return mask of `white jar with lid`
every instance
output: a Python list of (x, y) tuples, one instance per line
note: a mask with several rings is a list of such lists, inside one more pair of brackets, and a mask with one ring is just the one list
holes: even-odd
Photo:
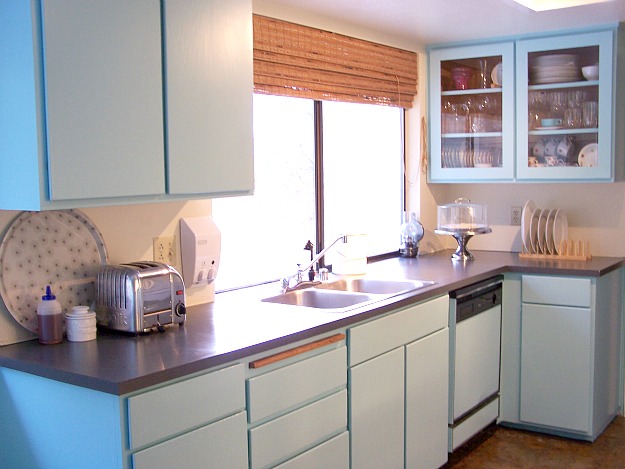
[(69, 341), (79, 342), (93, 340), (96, 338), (96, 316), (95, 312), (89, 310), (89, 306), (73, 306), (71, 312), (66, 314), (66, 323), (67, 337)]

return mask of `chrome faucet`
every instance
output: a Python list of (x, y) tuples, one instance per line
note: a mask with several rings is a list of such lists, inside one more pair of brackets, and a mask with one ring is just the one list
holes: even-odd
[[(284, 293), (295, 290), (305, 288), (319, 284), (322, 282), (313, 280), (317, 272), (314, 268), (315, 264), (325, 255), (327, 251), (340, 241), (347, 243), (347, 235), (341, 235), (328, 246), (326, 247), (313, 258), (312, 251), (312, 244), (309, 240), (304, 249), (311, 250), (311, 259), (310, 263), (304, 266), (298, 265), (298, 270), (293, 276), (282, 278), (282, 288)], [(305, 271), (312, 272), (309, 276), (309, 280), (303, 280), (303, 276)], [(296, 279), (295, 285), (291, 286), (291, 279)]]

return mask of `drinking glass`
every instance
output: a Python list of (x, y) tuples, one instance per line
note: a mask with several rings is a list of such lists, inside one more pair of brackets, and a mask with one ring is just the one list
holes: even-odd
[(582, 122), (584, 127), (589, 128), (596, 128), (598, 125), (598, 103), (595, 101), (585, 101), (582, 106)]
[(580, 108), (567, 108), (564, 112), (564, 123), (567, 128), (580, 128), (582, 121), (582, 113)]

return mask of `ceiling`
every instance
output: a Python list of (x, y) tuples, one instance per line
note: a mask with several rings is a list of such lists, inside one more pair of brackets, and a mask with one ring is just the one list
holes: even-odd
[(519, 5), (510, 0), (265, 0), (264, 3), (278, 7), (292, 9), (337, 21), (341, 21), (360, 27), (397, 37), (422, 45), (515, 35), (542, 31), (559, 30), (611, 23), (618, 21), (625, 21), (625, 0), (614, 0), (610, 2), (543, 12), (535, 12)]

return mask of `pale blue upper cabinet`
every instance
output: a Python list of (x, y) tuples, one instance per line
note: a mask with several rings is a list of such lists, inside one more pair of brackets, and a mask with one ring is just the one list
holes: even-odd
[(3, 186), (0, 196), (0, 208), (33, 210), (80, 205), (77, 200), (165, 194), (160, 7), (154, 0), (91, 2), (64, 0), (49, 2), (34, 2), (17, 0), (0, 2), (1, 58), (10, 57), (11, 61), (0, 77), (4, 105), (0, 111), (3, 146), (0, 150), (0, 164)]
[(3, 104), (0, 108), (0, 182), (0, 209), (35, 210), (132, 203), (250, 193), (253, 189), (252, 112), (252, 13), (250, 0), (198, 0), (194, 1), (154, 0), (87, 2), (76, 0), (39, 1), (21, 0), (0, 0), (0, 97)]
[(162, 86), (160, 34), (160, 5), (152, 0), (108, 0), (104, 2), (85, 2), (73, 0), (42, 1), (42, 22), (45, 107), (50, 200), (58, 200), (164, 194), (164, 152), (162, 116)]
[(429, 52), (430, 150), (429, 181), (434, 182), (471, 181), (498, 181), (513, 180), (514, 173), (514, 43), (509, 42), (469, 46), (434, 49)]
[[(617, 78), (623, 76), (623, 60), (618, 60), (619, 51), (623, 50), (625, 40), (616, 23), (578, 32), (556, 32), (509, 38), (503, 43), (489, 42), (466, 45), (437, 46), (429, 50), (429, 87), (430, 155), (429, 182), (546, 181), (612, 181), (622, 179), (625, 154), (625, 139), (616, 137), (625, 134), (625, 90), (616, 86)], [(492, 72), (493, 58), (501, 57), (501, 88), (489, 88), (488, 78), (497, 80), (497, 71)], [(598, 77), (587, 79), (582, 75), (582, 67), (598, 64)], [(501, 95), (501, 130), (493, 119), (498, 113), (491, 105)], [(501, 145), (501, 159), (497, 160), (492, 149)], [(489, 98), (490, 111), (484, 112), (484, 96)], [(591, 116), (593, 106), (596, 110), (596, 119), (590, 118), (584, 124), (584, 116)], [(562, 119), (552, 122), (542, 119)], [(485, 74), (487, 81), (480, 79)]]
[(170, 194), (199, 194), (209, 192), (216, 194), (251, 193), (253, 186), (252, 94), (253, 86), (252, 48), (253, 42), (251, 1), (246, 0), (165, 0), (167, 134), (168, 148), (168, 188)]
[[(614, 143), (615, 123), (613, 116), (615, 101), (616, 29), (518, 41), (516, 50), (517, 114), (517, 180), (613, 180), (615, 176), (615, 156), (622, 158), (623, 154), (617, 155)], [(598, 64), (598, 77), (584, 78), (581, 68)], [(544, 119), (556, 119), (550, 123)]]

